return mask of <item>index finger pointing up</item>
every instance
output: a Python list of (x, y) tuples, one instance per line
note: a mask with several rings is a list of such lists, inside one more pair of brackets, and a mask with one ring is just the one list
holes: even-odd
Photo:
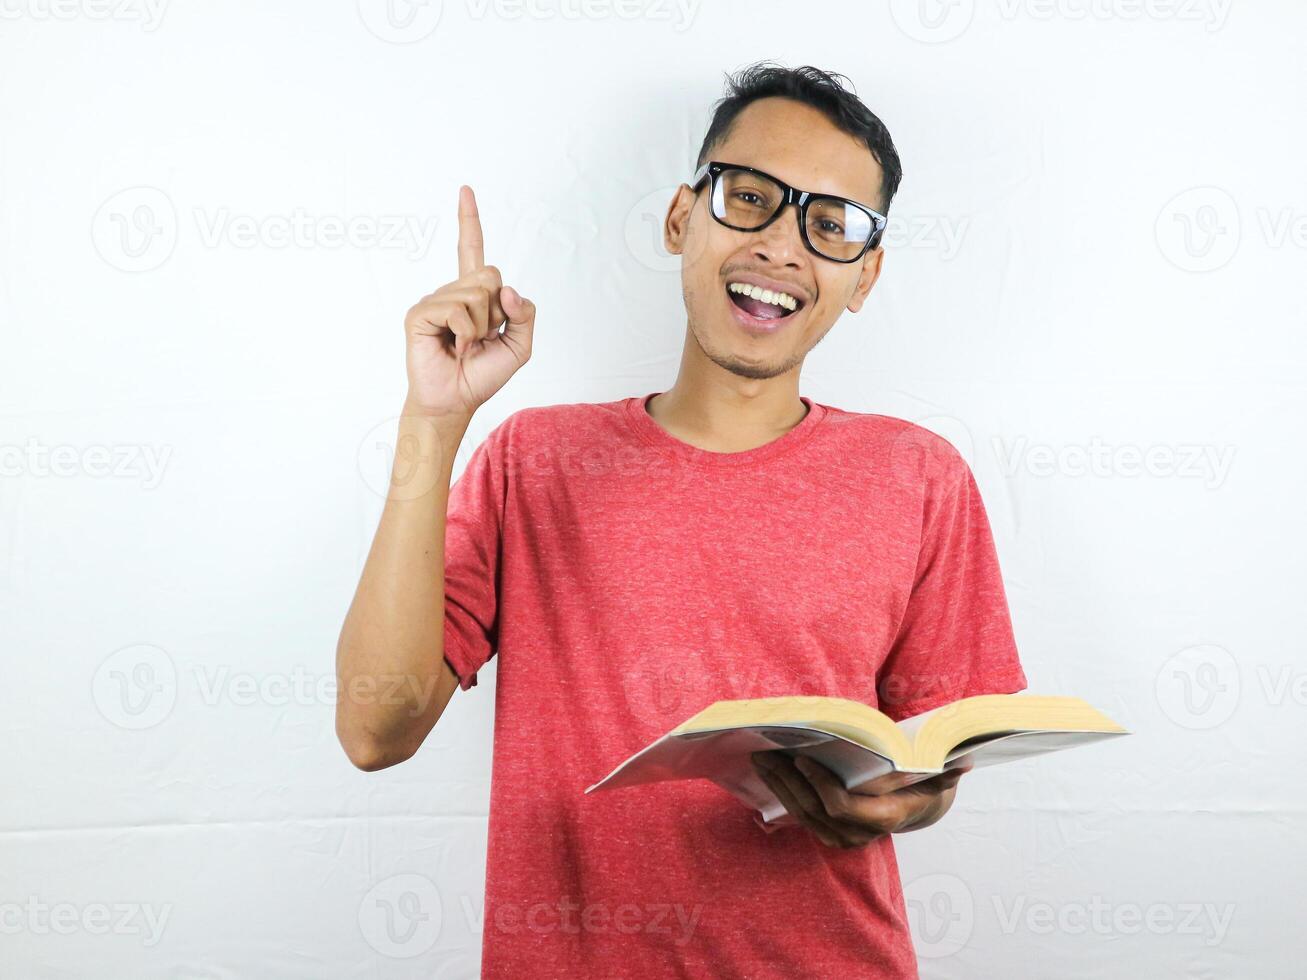
[(458, 253), (459, 276), (460, 278), (484, 266), (483, 237), (476, 201), (471, 187), (463, 184), (460, 188), (458, 218), (459, 222)]

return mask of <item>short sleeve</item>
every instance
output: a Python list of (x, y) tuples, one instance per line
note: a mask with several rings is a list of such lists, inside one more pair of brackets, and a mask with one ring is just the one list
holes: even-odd
[(477, 683), (477, 670), (495, 654), (497, 645), (498, 587), (505, 491), (504, 469), (499, 451), (500, 430), (495, 430), (474, 450), (462, 474), (451, 487), (448, 498), (445, 543), (444, 657), (458, 677), (460, 687), (465, 691)]
[(912, 589), (896, 636), (876, 678), (880, 710), (896, 722), (971, 695), (1017, 693), (1027, 686), (1015, 640), (992, 532), (975, 479), (966, 461), (951, 447), (933, 454), (935, 476), (928, 478), (924, 493), (919, 551)]

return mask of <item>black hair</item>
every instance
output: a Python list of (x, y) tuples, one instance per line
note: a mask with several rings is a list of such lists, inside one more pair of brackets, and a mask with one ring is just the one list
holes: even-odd
[(857, 96), (851, 82), (846, 76), (807, 66), (790, 69), (771, 62), (763, 61), (749, 66), (727, 77), (726, 93), (714, 106), (713, 115), (695, 164), (696, 169), (708, 160), (711, 149), (727, 136), (736, 118), (745, 107), (756, 100), (769, 97), (786, 97), (819, 110), (839, 129), (864, 142), (881, 167), (882, 175), (880, 210), (886, 213), (902, 179), (901, 161), (885, 124)]

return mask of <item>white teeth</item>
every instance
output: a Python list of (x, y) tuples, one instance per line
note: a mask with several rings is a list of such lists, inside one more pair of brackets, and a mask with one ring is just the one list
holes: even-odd
[(797, 300), (787, 293), (761, 289), (760, 287), (745, 283), (734, 282), (728, 284), (728, 291), (749, 296), (757, 300), (782, 307), (792, 312), (796, 310), (798, 306)]

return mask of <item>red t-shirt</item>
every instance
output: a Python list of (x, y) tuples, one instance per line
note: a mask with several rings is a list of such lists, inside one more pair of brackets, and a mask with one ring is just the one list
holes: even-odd
[(591, 978), (916, 978), (917, 974), (892, 837), (850, 851), (826, 847), (799, 825), (767, 832), (754, 823), (754, 811), (706, 779), (583, 793), (621, 761), (716, 700), (805, 694), (839, 696), (874, 705), (898, 720), (965, 696), (1025, 689), (990, 527), (972, 472), (954, 447), (928, 430), (897, 418), (845, 411), (803, 398), (808, 414), (783, 436), (749, 451), (716, 454), (671, 437), (646, 411), (649, 395), (610, 402), (529, 408), (513, 413), (476, 448), (450, 493), (447, 539), (445, 654), (465, 690), (476, 684), (476, 670), (498, 653), (482, 966), (485, 978)]

